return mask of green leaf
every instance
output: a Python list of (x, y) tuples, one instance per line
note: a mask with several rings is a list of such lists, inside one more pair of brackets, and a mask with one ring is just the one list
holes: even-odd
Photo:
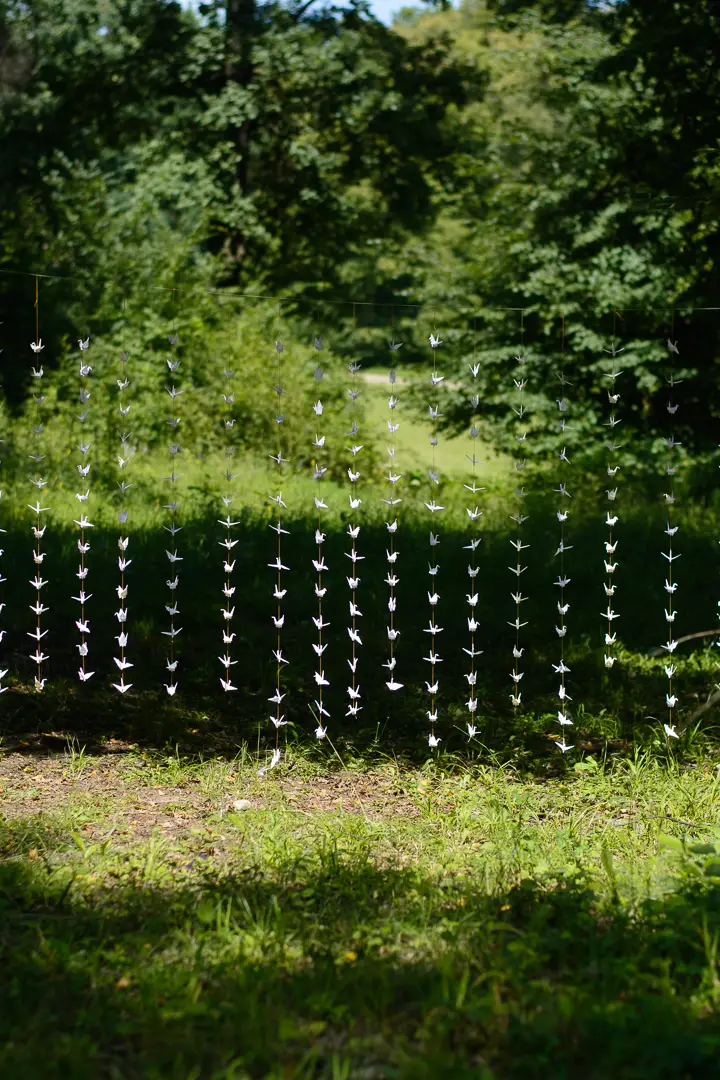
[(199, 920), (207, 925), (213, 922), (216, 916), (216, 906), (212, 901), (206, 898), (201, 900), (198, 904), (196, 913)]
[(659, 847), (680, 853), (685, 852), (685, 846), (683, 842), (677, 838), (666, 834), (661, 833), (658, 838)]
[(688, 849), (692, 854), (703, 855), (713, 855), (716, 853), (716, 849), (715, 845), (706, 843), (696, 843), (688, 845)]

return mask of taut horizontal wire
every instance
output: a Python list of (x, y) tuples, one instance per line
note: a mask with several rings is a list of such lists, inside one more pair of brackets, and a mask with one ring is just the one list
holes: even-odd
[[(225, 300), (261, 299), (279, 303), (301, 303), (318, 306), (322, 305), (387, 308), (421, 308), (434, 306), (429, 301), (424, 304), (393, 301), (383, 302), (377, 301), (337, 300), (315, 297), (306, 299), (298, 296), (281, 296), (269, 294), (240, 293), (232, 291), (232, 286), (225, 289), (206, 289), (207, 294), (217, 296)], [(623, 307), (623, 312), (674, 312), (678, 314), (697, 312), (707, 312), (720, 311), (720, 306), (670, 305), (666, 307)], [(0, 274), (4, 274), (51, 281), (81, 281), (85, 279), (72, 275), (56, 275), (38, 272), (30, 272), (0, 268)], [(479, 311), (514, 311), (528, 313), (532, 311), (533, 305), (520, 306), (481, 305)], [(144, 286), (150, 290), (180, 294), (183, 290), (175, 286)], [(96, 279), (95, 284), (107, 284), (115, 279)], [(608, 315), (615, 309), (609, 309)]]
[[(358, 306), (397, 308), (423, 308), (424, 304), (395, 301), (382, 302), (378, 301), (338, 300), (316, 297), (306, 299), (300, 296), (246, 293), (233, 292), (231, 286), (226, 289), (213, 288), (205, 290), (208, 295), (213, 295), (225, 300), (261, 299), (279, 303), (302, 303), (311, 305)], [(31, 278), (35, 278), (52, 281), (80, 281), (85, 279), (72, 275), (56, 275), (37, 272), (29, 272), (0, 268), (0, 273)], [(151, 291), (161, 291), (180, 294), (183, 290), (175, 286), (149, 286)], [(491, 306), (481, 310), (514, 311), (525, 311), (522, 307)], [(96, 279), (95, 284), (109, 284), (114, 279)]]

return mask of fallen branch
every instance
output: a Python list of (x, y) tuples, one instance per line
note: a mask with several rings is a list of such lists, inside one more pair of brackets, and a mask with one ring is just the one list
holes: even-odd
[[(679, 645), (689, 641), (712, 636), (720, 636), (720, 628), (717, 629), (699, 632), (684, 636), (677, 640), (677, 644)], [(657, 647), (650, 650), (648, 655), (651, 657), (657, 657), (662, 655), (664, 651), (664, 647)]]
[(720, 702), (720, 688), (712, 694), (703, 705), (699, 706), (684, 722), (684, 726), (688, 726), (707, 712), (717, 703)]

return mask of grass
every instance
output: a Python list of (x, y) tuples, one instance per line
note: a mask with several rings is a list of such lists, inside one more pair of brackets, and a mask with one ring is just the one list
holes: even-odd
[[(335, 771), (293, 753), (271, 779), (260, 780), (250, 754), (212, 761), (128, 748), (94, 756), (79, 777), (69, 756), (8, 755), (0, 764), (4, 816), (0, 826), (1, 1076), (187, 1080), (238, 1078), (623, 1078), (714, 1077), (720, 1045), (720, 862), (720, 779), (717, 750), (706, 742), (691, 761), (667, 763), (648, 751), (625, 758), (587, 760), (550, 783), (512, 765), (406, 768), (387, 758), (346, 759)], [(34, 805), (36, 789), (55, 791)]]
[[(429, 421), (415, 412), (404, 409), (394, 417), (401, 424), (394, 438), (398, 470), (409, 470), (425, 477), (432, 460), (429, 438), (432, 430)], [(364, 426), (370, 433), (369, 437), (379, 448), (380, 459), (384, 460), (384, 448), (388, 440), (387, 421), (391, 415), (387, 402), (391, 388), (403, 407), (406, 395), (404, 382), (392, 388), (385, 377), (385, 384), (369, 383), (363, 388), (366, 396)], [(441, 434), (436, 455), (438, 465), (442, 473), (455, 479), (468, 477), (471, 467), (466, 456), (473, 451), (467, 433), (453, 434), (448, 432)], [(475, 446), (477, 457), (483, 459), (480, 469), (485, 480), (505, 478), (510, 470), (510, 459), (490, 446), (481, 443)]]
[[(110, 686), (118, 674), (113, 663), (117, 575), (117, 528), (98, 514), (88, 557), (93, 596), (89, 603), (92, 682), (79, 686), (72, 597), (77, 589), (77, 530), (57, 512), (43, 540), (47, 639), (49, 682), (42, 696), (29, 693), (34, 666), (28, 656), (32, 565), (28, 521), (9, 509), (3, 521), (4, 565), (12, 569), (2, 587), (10, 631), (3, 643), (10, 688), (2, 697), (0, 733), (10, 740), (51, 733), (57, 726), (89, 747), (114, 735), (151, 746), (179, 743), (184, 752), (221, 744), (223, 750), (247, 743), (264, 746), (270, 737), (266, 703), (274, 688), (269, 559), (273, 553), (269, 503), (240, 510), (235, 577), (243, 589), (236, 616), (239, 695), (231, 700), (220, 689), (222, 558), (217, 542), (224, 534), (209, 492), (198, 482), (198, 505), (185, 516), (177, 544), (183, 556), (178, 599), (184, 632), (178, 640), (180, 691), (171, 701), (165, 695), (166, 543), (157, 508), (142, 502), (138, 521), (130, 531), (129, 623), (133, 689), (121, 702)], [(645, 504), (624, 510), (615, 605), (621, 616), (622, 662), (609, 675), (603, 664), (602, 580), (605, 528), (591, 501), (574, 509), (568, 691), (574, 700), (574, 741), (580, 752), (595, 752), (610, 738), (615, 750), (654, 739), (666, 712), (663, 658), (648, 655), (664, 638), (661, 543), (663, 517)], [(330, 737), (341, 752), (363, 752), (376, 743), (421, 763), (426, 753), (426, 607), (428, 550), (426, 524), (407, 507), (399, 534), (398, 657), (404, 689), (391, 697), (384, 686), (386, 641), (385, 526), (369, 506), (361, 533), (363, 641), (358, 667), (364, 706), (357, 722), (346, 717), (348, 591), (343, 568), (348, 542), (341, 510), (328, 522), (326, 611), (333, 630), (324, 665), (331, 683), (326, 699), (331, 713)], [(528, 710), (515, 717), (508, 702), (513, 634), (506, 622), (514, 616), (501, 488), (489, 501), (481, 555), (480, 647), (485, 650), (478, 664), (479, 725), (483, 744), (496, 754), (524, 752), (536, 765), (553, 769), (557, 687), (550, 663), (557, 660), (553, 557), (557, 544), (556, 526), (540, 492), (528, 497), (526, 612), (523, 700)], [(439, 617), (442, 621), (441, 751), (473, 758), (465, 732), (467, 618), (466, 529), (453, 510), (442, 533)], [(314, 526), (300, 506), (286, 524), (292, 530), (283, 647), (290, 664), (285, 673), (289, 745), (311, 738), (314, 654), (310, 650), (316, 606), (314, 591)], [(707, 586), (708, 551), (714, 527), (711, 511), (695, 507), (683, 519), (681, 597), (676, 636), (716, 625), (715, 597)], [(691, 741), (694, 725), (684, 723), (713, 690), (718, 675), (712, 638), (677, 649), (680, 732)], [(295, 477), (287, 492), (296, 494), (312, 481)], [(715, 709), (702, 718), (705, 729), (715, 723)]]
[[(366, 488), (362, 522), (364, 632), (360, 666), (364, 708), (357, 723), (344, 717), (347, 594), (343, 573), (347, 494), (339, 472), (328, 482), (328, 615), (335, 629), (328, 652), (330, 739), (318, 745), (310, 737), (313, 520), (307, 514), (317, 488), (306, 474), (284, 479), (293, 545), (284, 644), (290, 662), (283, 763), (263, 780), (257, 774), (271, 740), (266, 703), (274, 683), (269, 620), (270, 491), (278, 490), (266, 463), (247, 456), (238, 463), (238, 580), (243, 583), (236, 643), (243, 692), (230, 701), (219, 689), (221, 579), (219, 497), (226, 460), (216, 453), (183, 461), (180, 692), (170, 701), (163, 695), (166, 555), (160, 505), (165, 462), (151, 452), (133, 463), (129, 650), (135, 689), (121, 701), (111, 690), (118, 533), (111, 498), (92, 508), (92, 681), (79, 687), (69, 598), (77, 586), (73, 486), (52, 490), (53, 515), (46, 537), (49, 681), (43, 695), (29, 693), (29, 515), (16, 492), (3, 500), (8, 640), (10, 675), (0, 725), (0, 1077), (94, 1080), (296, 1080), (479, 1078), (483, 1080), (663, 1080), (715, 1078), (720, 1047), (720, 751), (713, 739), (715, 711), (689, 721), (718, 678), (714, 647), (677, 650), (681, 739), (669, 748), (660, 728), (665, 714), (663, 659), (650, 654), (663, 634), (662, 510), (644, 498), (623, 503), (617, 607), (622, 617), (621, 664), (608, 675), (602, 663), (602, 570), (605, 530), (591, 481), (572, 505), (572, 599), (568, 689), (574, 700), (573, 753), (557, 753), (553, 564), (558, 528), (542, 475), (528, 485), (527, 712), (513, 715), (508, 700), (510, 646), (506, 460), (489, 462), (484, 481), (479, 739), (469, 744), (464, 731), (465, 559), (464, 440), (446, 440), (442, 549), (443, 685), (440, 753), (427, 754), (424, 690), (428, 479), (418, 464), (427, 452), (427, 424), (408, 423), (398, 444), (403, 496), (398, 620), (404, 691), (388, 701), (381, 664), (386, 657), (385, 517), (377, 484)], [(715, 625), (707, 568), (716, 522), (712, 508), (696, 506), (682, 511), (682, 606), (676, 636)], [(379, 443), (385, 414), (384, 389), (369, 385), (367, 420)]]

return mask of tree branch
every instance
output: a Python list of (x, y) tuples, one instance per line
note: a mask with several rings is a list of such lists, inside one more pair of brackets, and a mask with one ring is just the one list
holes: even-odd
[(293, 21), (297, 22), (302, 16), (317, 0), (307, 0), (304, 4), (292, 14)]
[[(677, 640), (678, 645), (689, 641), (711, 636), (720, 636), (720, 628), (712, 630), (698, 632), (685, 636)], [(651, 657), (657, 657), (662, 655), (663, 651), (663, 647), (658, 647), (651, 650), (648, 655)]]

